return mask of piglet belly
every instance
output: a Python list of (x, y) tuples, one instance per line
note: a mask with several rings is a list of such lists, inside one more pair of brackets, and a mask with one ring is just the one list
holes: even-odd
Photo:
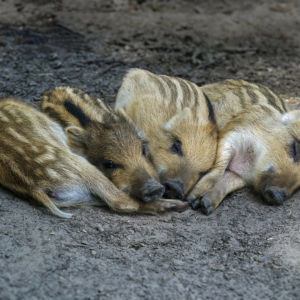
[(249, 178), (252, 174), (253, 158), (253, 154), (248, 152), (244, 153), (236, 153), (232, 159), (229, 164), (228, 169), (229, 170), (235, 173), (241, 177), (245, 179)]

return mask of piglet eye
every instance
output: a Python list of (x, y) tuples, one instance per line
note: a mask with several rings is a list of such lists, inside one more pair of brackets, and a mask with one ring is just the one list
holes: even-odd
[(171, 152), (180, 156), (183, 156), (182, 148), (182, 144), (181, 141), (177, 140), (176, 140), (171, 147)]
[(298, 162), (300, 157), (299, 148), (299, 144), (297, 142), (293, 142), (291, 146), (291, 154), (293, 158), (294, 162)]
[(117, 163), (116, 165), (113, 161), (109, 160), (103, 159), (102, 163), (104, 168), (109, 169), (116, 169), (117, 167)]
[(142, 147), (142, 154), (145, 158), (147, 154), (147, 143), (145, 142), (143, 142)]

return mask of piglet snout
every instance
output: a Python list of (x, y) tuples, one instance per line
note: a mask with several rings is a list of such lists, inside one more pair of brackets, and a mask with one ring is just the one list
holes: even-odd
[(274, 205), (282, 205), (285, 200), (287, 196), (286, 192), (283, 190), (278, 190), (278, 188), (268, 188), (264, 191), (263, 196), (264, 198), (267, 203)]

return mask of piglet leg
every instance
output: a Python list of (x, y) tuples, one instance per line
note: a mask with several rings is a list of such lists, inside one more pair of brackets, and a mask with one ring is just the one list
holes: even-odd
[(223, 176), (213, 187), (202, 194), (202, 199), (198, 199), (191, 203), (193, 209), (197, 209), (200, 207), (204, 214), (208, 215), (214, 211), (225, 197), (230, 193), (245, 186), (245, 181), (239, 176), (233, 172), (229, 171), (226, 171)]
[(231, 160), (234, 155), (234, 150), (229, 142), (223, 141), (219, 144), (219, 148), (217, 154), (217, 160), (213, 169), (198, 182), (192, 190), (186, 200), (191, 204), (202, 197), (204, 193), (213, 188), (216, 183), (222, 179), (229, 164)]

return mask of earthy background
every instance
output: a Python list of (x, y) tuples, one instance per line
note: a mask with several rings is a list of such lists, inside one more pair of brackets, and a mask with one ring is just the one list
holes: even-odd
[[(196, 211), (188, 210), (181, 214), (171, 213), (157, 216), (116, 214), (104, 208), (90, 207), (67, 209), (75, 215), (71, 220), (61, 220), (51, 215), (43, 208), (27, 203), (1, 188), (0, 198), (0, 299), (300, 299), (300, 226), (299, 219), (300, 205), (298, 192), (281, 207), (266, 206), (260, 198), (249, 190), (236, 192), (229, 196), (211, 216), (207, 217)], [(0, 97), (14, 96), (35, 107), (39, 106), (41, 92), (62, 85), (76, 86), (113, 104), (121, 79), (130, 67), (141, 67), (157, 73), (179, 76), (201, 85), (229, 78), (240, 78), (266, 85), (290, 102), (294, 108), (298, 107), (300, 64), (300, 1), (247, 1), (211, 0), (195, 1), (105, 0), (101, 1), (59, 0), (0, 0)]]

